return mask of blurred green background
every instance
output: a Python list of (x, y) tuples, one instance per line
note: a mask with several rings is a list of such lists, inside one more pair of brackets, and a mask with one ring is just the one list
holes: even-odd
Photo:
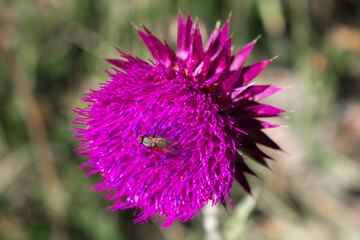
[[(360, 1), (354, 0), (173, 0), (0, 0), (0, 235), (0, 239), (53, 239), (232, 239), (306, 239), (329, 240), (360, 239), (360, 16)], [(234, 52), (261, 33), (248, 64), (280, 55), (255, 82), (285, 86), (284, 90), (265, 101), (289, 110), (282, 118), (273, 120), (288, 126), (267, 131), (284, 149), (285, 154), (264, 149), (278, 161), (271, 164), (272, 171), (253, 165), (263, 180), (249, 178), (255, 193), (253, 197), (246, 196), (238, 185), (233, 187), (234, 211), (226, 210), (221, 207), (207, 208), (190, 223), (174, 223), (172, 227), (160, 231), (160, 223), (132, 224), (133, 210), (113, 212), (105, 208), (112, 203), (103, 199), (100, 193), (85, 188), (98, 182), (98, 175), (86, 179), (77, 167), (87, 159), (75, 155), (76, 141), (68, 130), (75, 115), (72, 111), (73, 106), (85, 106), (79, 99), (91, 88), (97, 88), (97, 84), (106, 80), (104, 69), (110, 69), (102, 58), (118, 56), (112, 46), (146, 59), (151, 58), (131, 23), (144, 23), (157, 37), (163, 35), (172, 47), (176, 46), (176, 21), (179, 10), (185, 15), (188, 11), (199, 20), (204, 41), (219, 20), (225, 22), (231, 12), (230, 28), (233, 33)]]

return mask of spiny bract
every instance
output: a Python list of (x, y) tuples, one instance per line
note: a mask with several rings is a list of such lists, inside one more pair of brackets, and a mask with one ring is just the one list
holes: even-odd
[(130, 208), (141, 209), (134, 222), (143, 222), (155, 215), (164, 222), (163, 227), (169, 227), (174, 220), (188, 221), (210, 201), (214, 204), (225, 201), (236, 179), (249, 194), (250, 188), (244, 175), (246, 173), (257, 175), (249, 169), (239, 151), (266, 166), (265, 158), (270, 158), (257, 147), (256, 143), (276, 149), (281, 149), (260, 130), (278, 126), (256, 118), (276, 116), (285, 110), (257, 102), (260, 100), (279, 91), (280, 87), (268, 85), (253, 85), (249, 84), (272, 60), (266, 60), (247, 66), (242, 66), (253, 47), (255, 40), (231, 56), (231, 39), (228, 35), (229, 23), (225, 23), (221, 29), (215, 27), (204, 49), (198, 23), (194, 24), (189, 14), (185, 22), (179, 14), (178, 22), (177, 49), (176, 54), (166, 42), (162, 43), (144, 27), (144, 31), (138, 30), (139, 35), (155, 58), (155, 62), (149, 63), (118, 50), (122, 59), (107, 59), (108, 62), (116, 66), (113, 73), (108, 73), (111, 80), (101, 84), (99, 90), (93, 90), (82, 99), (89, 104), (85, 109), (74, 108), (80, 116), (72, 121), (86, 128), (73, 128), (80, 143), (78, 153), (86, 156), (90, 159), (80, 167), (90, 175), (98, 172), (102, 178), (101, 182), (91, 188), (101, 191), (106, 190), (105, 198), (115, 201), (112, 210), (120, 210)]

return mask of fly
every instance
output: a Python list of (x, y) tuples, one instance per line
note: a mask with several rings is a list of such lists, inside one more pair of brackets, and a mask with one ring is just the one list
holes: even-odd
[(137, 140), (138, 140), (139, 143), (144, 145), (146, 147), (151, 148), (155, 147), (160, 148), (165, 148), (171, 144), (171, 142), (164, 138), (160, 137), (151, 137), (147, 135), (140, 135)]

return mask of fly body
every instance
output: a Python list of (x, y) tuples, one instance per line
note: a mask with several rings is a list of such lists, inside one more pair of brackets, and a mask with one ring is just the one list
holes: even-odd
[(171, 142), (164, 138), (160, 137), (150, 137), (146, 135), (140, 135), (138, 138), (138, 142), (142, 144), (146, 147), (151, 148), (155, 147), (160, 148), (164, 148), (170, 145), (171, 143)]

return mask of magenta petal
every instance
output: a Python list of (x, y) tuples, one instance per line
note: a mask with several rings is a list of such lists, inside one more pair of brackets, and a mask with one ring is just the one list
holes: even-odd
[(213, 60), (210, 66), (210, 71), (214, 73), (215, 74), (221, 72), (229, 67), (228, 66), (230, 60), (230, 56), (228, 56), (228, 55), (225, 48), (222, 48), (222, 50), (216, 59)]
[(285, 110), (269, 105), (255, 102), (251, 101), (240, 101), (235, 103), (232, 107), (227, 110), (227, 113), (237, 119), (242, 118), (245, 116), (254, 118), (263, 117), (271, 117), (276, 116), (284, 112), (285, 112)]
[(226, 39), (224, 46), (225, 50), (227, 54), (228, 57), (229, 55), (229, 64), (231, 61), (231, 47), (232, 37), (230, 37)]
[[(285, 112), (285, 110), (269, 105), (256, 102), (252, 101), (243, 101), (245, 100), (237, 102), (236, 103), (233, 108), (228, 110), (228, 113), (235, 117), (240, 115), (245, 115), (253, 117), (269, 117), (276, 116), (284, 112)], [(238, 106), (242, 106), (241, 108)]]
[(218, 73), (211, 75), (212, 76), (208, 79), (206, 83), (210, 85), (221, 82), (226, 76), (229, 73), (225, 72), (218, 72)]
[(206, 54), (210, 54), (211, 56), (210, 60), (213, 62), (214, 61), (219, 57), (219, 55), (223, 53), (225, 47), (226, 56), (227, 54), (229, 58), (230, 61), (231, 49), (231, 38), (227, 38), (228, 32), (228, 21), (223, 27), (219, 33), (217, 28), (216, 28), (211, 35), (209, 40), (206, 46)]
[(145, 28), (144, 29), (146, 30), (147, 34), (143, 33), (142, 31), (138, 30), (138, 33), (139, 35), (146, 45), (156, 60), (161, 62), (167, 66), (170, 66), (172, 62), (168, 53), (168, 49), (154, 36)]
[(176, 62), (177, 60), (176, 54), (170, 47), (164, 39), (164, 46), (167, 51), (169, 57), (172, 62)]
[(192, 59), (191, 69), (193, 69), (202, 61), (204, 57), (204, 53), (202, 39), (200, 32), (199, 26), (197, 21), (194, 31), (193, 36)]
[(234, 91), (232, 93), (231, 97), (233, 100), (234, 101), (238, 101), (242, 99), (250, 99), (254, 100), (255, 96), (256, 97), (270, 87), (269, 85), (247, 85), (234, 89)]
[(187, 54), (184, 58), (183, 54), (187, 51), (185, 49), (186, 44), (186, 40), (187, 36), (186, 33), (186, 29), (185, 24), (181, 15), (180, 13), (178, 18), (178, 22), (177, 43), (177, 57), (178, 55), (181, 59), (185, 59), (187, 56)]
[(205, 47), (205, 52), (211, 52), (214, 45), (219, 35), (219, 31), (218, 27), (216, 27), (211, 34)]
[(236, 53), (233, 58), (232, 62), (229, 69), (231, 71), (236, 71), (240, 69), (243, 65), (245, 61), (250, 53), (251, 50), (248, 50), (248, 47), (247, 49), (243, 49)]
[(203, 75), (203, 78), (206, 74), (207, 76), (207, 73), (210, 67), (210, 59), (207, 57), (205, 57), (203, 61), (193, 70), (193, 76), (198, 77), (196, 76)]
[(193, 22), (191, 18), (190, 14), (188, 14), (186, 22), (186, 34), (185, 49), (190, 50), (193, 40), (193, 28), (194, 30)]
[[(279, 127), (282, 125), (272, 123), (265, 121), (259, 121), (258, 120), (259, 124), (258, 126), (265, 129), (270, 128)], [(254, 126), (255, 128), (255, 125)]]
[(236, 71), (240, 69), (241, 68), (248, 57), (251, 51), (257, 40), (256, 38), (255, 40), (248, 44), (243, 48), (236, 53), (233, 57), (230, 67), (230, 71)]
[(200, 63), (194, 71), (195, 76), (202, 74), (205, 78), (208, 74), (210, 69), (211, 62), (210, 57), (211, 59), (211, 52), (209, 51), (207, 52), (206, 52), (201, 63)]
[(242, 85), (246, 85), (250, 82), (260, 73), (264, 70), (271, 61), (272, 60), (265, 60), (260, 62), (259, 62), (249, 66), (243, 68), (241, 76), (242, 80)]
[(233, 90), (231, 94), (231, 99), (234, 101), (236, 101), (242, 98), (239, 98), (244, 94), (242, 93), (249, 91), (249, 90), (251, 87), (251, 85), (245, 85), (247, 86), (243, 86), (233, 89)]
[(262, 99), (270, 96), (283, 89), (282, 87), (278, 86), (269, 86), (269, 87), (265, 89), (265, 90), (254, 95), (254, 101), (258, 101)]
[(227, 21), (223, 26), (220, 32), (219, 37), (219, 42), (221, 43), (225, 43), (228, 37), (229, 29), (229, 22)]
[(130, 69), (134, 66), (133, 65), (127, 61), (116, 59), (106, 59), (106, 61), (116, 66), (121, 69), (125, 70)]
[(148, 64), (148, 63), (136, 57), (134, 57), (116, 48), (115, 49), (119, 54), (120, 52), (120, 57), (127, 59), (128, 61), (132, 61), (130, 62), (137, 64), (135, 63), (139, 63), (144, 64), (142, 63)]
[(247, 85), (245, 86), (239, 87), (233, 90), (231, 94), (231, 98), (232, 98), (234, 102), (244, 99), (250, 99), (254, 101), (258, 101), (266, 97), (270, 96), (279, 91), (283, 88), (278, 86), (262, 85)]
[(181, 15), (179, 15), (178, 24), (178, 36), (177, 51), (177, 55), (180, 59), (185, 60), (186, 60), (191, 53), (192, 44), (193, 42), (192, 35), (193, 23), (189, 14), (188, 14), (186, 22), (186, 24), (185, 25), (183, 21)]
[(131, 55), (125, 53), (118, 49), (116, 49), (120, 54), (121, 57), (126, 59), (127, 60), (113, 59), (106, 59), (106, 61), (116, 66), (117, 67), (126, 71), (132, 69), (140, 67), (144, 68), (148, 68), (151, 69), (151, 67), (147, 62), (140, 60), (142, 59), (132, 57)]
[(223, 90), (225, 93), (229, 93), (233, 88), (231, 87), (233, 86), (235, 82), (237, 82), (239, 78), (240, 72), (228, 72), (227, 74), (223, 76), (222, 86)]
[(285, 110), (274, 106), (272, 106), (265, 104), (259, 104), (259, 106), (257, 108), (255, 117), (267, 117), (276, 116), (284, 112), (285, 112)]

